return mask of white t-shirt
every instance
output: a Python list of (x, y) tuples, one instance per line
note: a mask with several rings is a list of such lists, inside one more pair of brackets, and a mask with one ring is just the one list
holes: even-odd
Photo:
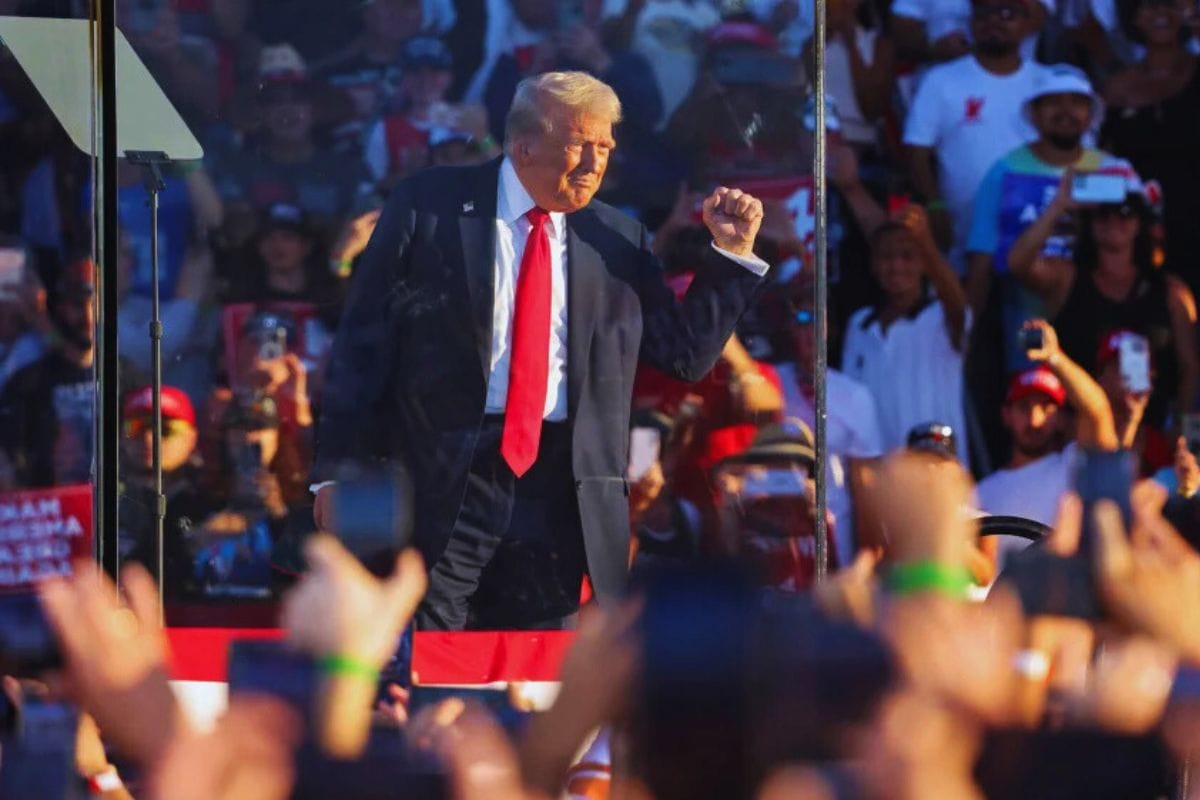
[(1022, 105), (1033, 92), (1036, 80), (1046, 67), (1027, 60), (1011, 75), (994, 75), (983, 68), (973, 56), (966, 57), (932, 68), (921, 83), (909, 113), (904, 134), (905, 144), (936, 149), (940, 188), (953, 222), (954, 240), (949, 259), (960, 272), (965, 269), (964, 250), (975, 194), (984, 176), (998, 159), (1023, 144), (1037, 138), (1037, 133), (1022, 114)]
[[(919, 20), (925, 23), (927, 40), (931, 43), (957, 31), (962, 32), (970, 40), (970, 0), (895, 0), (890, 8), (893, 14)], [(1021, 50), (1024, 58), (1031, 60), (1035, 57), (1037, 34), (1029, 35), (1022, 43)], [(1047, 11), (1049, 17), (1053, 18), (1056, 12), (1056, 0), (1040, 0)]]
[[(1016, 469), (1001, 469), (984, 478), (976, 487), (977, 507), (989, 515), (1018, 516), (1052, 526), (1055, 521), (1060, 500), (1070, 487), (1072, 474), (1078, 453), (1078, 445), (1073, 441), (1062, 449)], [(998, 546), (998, 567), (1002, 568), (1008, 556), (1028, 546), (1029, 542), (1018, 537), (1003, 536)]]
[[(826, 54), (827, 78), (827, 93), (835, 102), (841, 127), (842, 136), (849, 142), (861, 144), (874, 144), (878, 142), (879, 132), (876, 126), (866, 118), (859, 106), (855, 92), (848, 45), (841, 36), (828, 38)], [(867, 66), (873, 63), (874, 54), (878, 31), (856, 27), (854, 44)]]
[(896, 319), (884, 333), (874, 307), (865, 307), (852, 314), (846, 329), (843, 347), (842, 365), (844, 373), (865, 385), (874, 400), (884, 450), (905, 446), (909, 429), (919, 424), (938, 422), (950, 425), (955, 434), (960, 462), (967, 464), (967, 439), (963, 406), (962, 354), (953, 347), (947, 329), (942, 304), (934, 298), (911, 317)]
[(654, 72), (663, 104), (663, 115), (659, 122), (662, 127), (690, 92), (695, 81), (706, 32), (721, 21), (720, 12), (711, 4), (694, 0), (659, 0), (646, 4), (636, 23), (631, 49), (645, 57)]
[[(826, 373), (827, 418), (826, 423), (826, 439), (829, 456), (827, 460), (827, 504), (836, 519), (837, 552), (843, 565), (849, 563), (855, 555), (851, 496), (847, 468), (844, 459), (876, 458), (883, 455), (884, 449), (878, 426), (875, 404), (868, 389), (860, 383), (840, 372), (829, 368)], [(795, 366), (791, 364), (780, 364), (775, 366), (781, 385), (785, 407), (785, 416), (796, 417), (811, 426), (815, 426), (815, 402), (801, 391)]]

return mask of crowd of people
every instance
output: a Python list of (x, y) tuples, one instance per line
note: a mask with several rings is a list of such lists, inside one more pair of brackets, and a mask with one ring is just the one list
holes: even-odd
[[(321, 661), (349, 653), (376, 678), (424, 590), (421, 570), (405, 559), (389, 584), (362, 572), (313, 527), (314, 423), (322, 409), (325, 370), (349, 290), (383, 207), (397, 183), (430, 166), (481, 165), (505, 154), (505, 119), (522, 78), (564, 68), (602, 78), (617, 93), (623, 113), (599, 198), (642, 223), (669, 285), (682, 298), (713, 244), (700, 203), (715, 186), (739, 187), (764, 201), (756, 254), (772, 266), (711, 373), (688, 385), (644, 365), (633, 383), (627, 493), (631, 574), (649, 582), (664, 568), (695, 569), (716, 559), (749, 565), (759, 584), (797, 594), (801, 618), (828, 635), (801, 651), (746, 656), (830, 676), (851, 647), (856, 658), (854, 693), (782, 733), (774, 720), (735, 720), (744, 729), (738, 748), (705, 741), (712, 719), (689, 731), (686, 709), (645, 702), (637, 687), (669, 656), (636, 644), (654, 617), (653, 591), (640, 607), (585, 611), (556, 706), (528, 723), (516, 752), (486, 715), (440, 710), (406, 723), (414, 748), (441, 751), (455, 797), (552, 797), (588, 771), (568, 765), (599, 763), (598, 779), (635, 797), (1033, 797), (1036, 771), (1070, 731), (1090, 732), (1078, 751), (1101, 757), (1111, 745), (1141, 783), (1065, 757), (1057, 772), (1036, 773), (1058, 796), (1156, 796), (1191, 752), (1189, 666), (1200, 656), (1200, 12), (1185, 0), (839, 0), (827, 3), (827, 97), (813, 94), (813, 3), (798, 0), (141, 0), (118, 2), (118, 25), (204, 147), (204, 159), (167, 169), (159, 216), (163, 384), (162, 469), (167, 501), (160, 587), (170, 603), (248, 604), (283, 600), (284, 618), (299, 648)], [(92, 478), (97, 270), (91, 257), (92, 169), (8, 51), (0, 53), (0, 492), (85, 484)], [(298, 781), (291, 754), (311, 734), (328, 755), (361, 753), (369, 726), (406, 720), (404, 690), (388, 691), (374, 721), (362, 709), (363, 677), (332, 667), (316, 713), (237, 698), (215, 734), (192, 731), (162, 690), (165, 647), (147, 609), (155, 604), (141, 573), (126, 587), (143, 629), (125, 641), (102, 618), (111, 604), (90, 576), (47, 586), (45, 596), (80, 706), (95, 717), (106, 740), (163, 797), (285, 796)], [(157, 569), (151, 423), (151, 224), (140, 168), (123, 160), (118, 173), (122, 559)], [(965, 593), (984, 594), (1027, 543), (1012, 536), (981, 536), (972, 519), (981, 514), (1028, 519), (1053, 533), (1040, 549), (1066, 557), (1079, 547), (1080, 528), (1093, 558), (1096, 595), (1112, 628), (1045, 624), (1022, 595), (1023, 615), (1000, 589), (981, 607), (960, 602)], [(826, 566), (837, 577), (817, 587), (813, 187), (816, 103), (824, 103), (830, 156)], [(1127, 450), (1132, 464), (1133, 518), (1095, 511), (1076, 498), (1080, 471), (1094, 451)], [(85, 16), (74, 0), (0, 0), (0, 15)], [(816, 688), (780, 700), (781, 708), (814, 701)], [(1045, 737), (999, 743), (997, 730)], [(741, 683), (720, 687), (762, 701)]]

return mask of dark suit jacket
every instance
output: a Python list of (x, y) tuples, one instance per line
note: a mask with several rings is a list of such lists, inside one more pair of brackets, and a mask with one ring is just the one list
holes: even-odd
[[(484, 413), (492, 337), (494, 246), (499, 165), (498, 160), (479, 167), (429, 169), (400, 182), (387, 203), (368, 247), (360, 259), (333, 349), (324, 389), (318, 434), (316, 478), (335, 478), (339, 463), (378, 460), (403, 462), (414, 482), (414, 542), (431, 566), (444, 549), (455, 524)], [(568, 331), (568, 423), (571, 427), (573, 472), (591, 581), (601, 599), (622, 591), (627, 570), (628, 516), (626, 473), (630, 408), (635, 369), (640, 358), (674, 377), (693, 382), (709, 371), (762, 279), (713, 250), (681, 303), (664, 283), (660, 265), (649, 250), (645, 227), (611, 207), (597, 202), (567, 217)]]

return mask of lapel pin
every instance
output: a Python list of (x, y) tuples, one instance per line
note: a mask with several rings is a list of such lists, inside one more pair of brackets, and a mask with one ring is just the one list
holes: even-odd
[(475, 206), (474, 202), (468, 202), (463, 204), (462, 209), (464, 213), (469, 213), (474, 211)]

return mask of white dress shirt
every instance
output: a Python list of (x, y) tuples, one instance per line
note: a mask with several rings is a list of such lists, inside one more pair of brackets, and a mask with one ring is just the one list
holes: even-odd
[[(525, 215), (535, 207), (535, 203), (519, 179), (510, 161), (506, 158), (501, 164), (498, 186), (494, 273), (493, 330), (485, 412), (491, 414), (503, 414), (506, 406), (516, 285), (521, 261), (532, 226)], [(566, 274), (567, 236), (564, 212), (550, 212), (545, 228), (548, 237), (551, 265), (551, 328), (549, 340), (548, 384), (543, 417), (550, 421), (566, 420), (567, 296)]]

